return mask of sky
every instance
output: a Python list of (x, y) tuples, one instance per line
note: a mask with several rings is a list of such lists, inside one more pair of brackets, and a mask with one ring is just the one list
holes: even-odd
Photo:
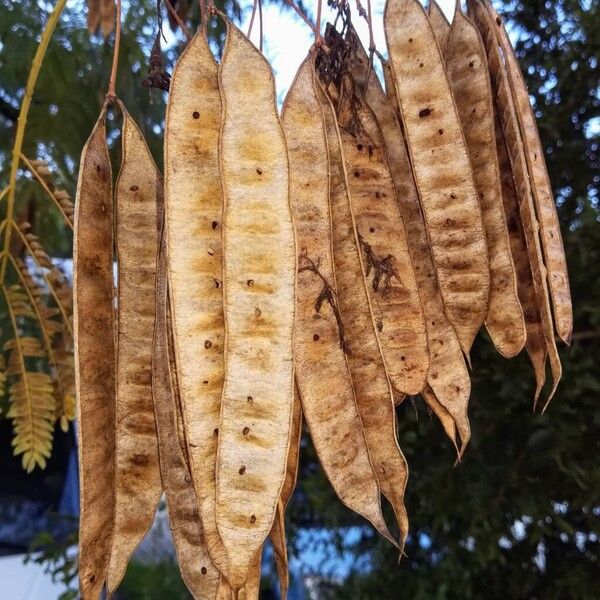
[[(293, 80), (297, 69), (306, 55), (312, 43), (314, 35), (308, 27), (295, 13), (292, 9), (282, 7), (280, 3), (268, 3), (263, 9), (264, 51), (272, 65), (275, 73), (278, 97), (281, 102)], [(386, 0), (372, 0), (374, 35), (376, 45), (379, 51), (387, 55), (383, 25), (383, 11)], [(353, 14), (353, 23), (366, 48), (368, 45), (368, 29), (365, 20), (359, 17), (353, 0), (350, 0)], [(247, 31), (252, 10), (253, 0), (242, 0), (241, 4), (244, 10), (240, 29)], [(440, 6), (451, 21), (455, 5), (454, 0), (437, 0)], [(327, 6), (327, 2), (323, 0), (322, 33), (324, 32), (325, 23), (335, 17), (335, 12)], [(259, 28), (256, 16), (251, 38), (258, 46), (259, 36)], [(304, 2), (309, 8), (311, 3)], [(366, 6), (366, 0), (362, 4)], [(313, 8), (312, 13), (317, 12)]]

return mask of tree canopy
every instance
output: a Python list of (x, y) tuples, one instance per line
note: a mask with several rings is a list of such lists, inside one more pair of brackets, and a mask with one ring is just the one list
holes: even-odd
[[(564, 373), (557, 395), (544, 415), (532, 414), (533, 376), (525, 355), (507, 362), (496, 354), (486, 336), (481, 333), (472, 352), (473, 388), (470, 406), (472, 441), (461, 463), (455, 467), (453, 450), (421, 399), (408, 399), (399, 406), (399, 441), (410, 467), (407, 505), (412, 531), (400, 567), (396, 552), (366, 527), (355, 543), (338, 536), (339, 547), (355, 557), (350, 574), (342, 582), (324, 581), (320, 588), (324, 598), (599, 598), (598, 561), (600, 557), (600, 421), (598, 357), (600, 350), (600, 162), (599, 155), (600, 115), (600, 16), (598, 3), (587, 0), (522, 0), (497, 6), (509, 21), (537, 117), (562, 226), (575, 313), (575, 330), (571, 347), (561, 351)], [(59, 183), (74, 194), (78, 156), (102, 104), (110, 65), (112, 42), (87, 33), (84, 1), (70, 2), (52, 39), (34, 95), (24, 147), (26, 156), (48, 159)], [(6, 185), (19, 108), (36, 44), (52, 6), (49, 2), (0, 0), (0, 188)], [(148, 67), (149, 52), (157, 32), (156, 2), (143, 0), (127, 6), (117, 90), (140, 124), (156, 157), (160, 160), (165, 94), (141, 86)], [(306, 549), (293, 534), (303, 528), (336, 528), (363, 524), (340, 505), (323, 475), (308, 440), (303, 447), (300, 482), (287, 516), (295, 554), (301, 558)], [(71, 255), (71, 234), (29, 179), (20, 180), (16, 211), (25, 212), (52, 258)], [(181, 34), (164, 54), (169, 71), (186, 40)], [(235, 0), (227, 0), (224, 9), (237, 17), (241, 9)], [(199, 20), (194, 3), (189, 14), (192, 29)], [(5, 341), (7, 313), (2, 308), (2, 336)], [(213, 39), (218, 44), (222, 31), (213, 31)]]

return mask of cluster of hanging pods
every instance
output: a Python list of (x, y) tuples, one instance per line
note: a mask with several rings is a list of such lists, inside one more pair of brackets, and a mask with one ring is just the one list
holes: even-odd
[[(535, 402), (544, 388), (547, 360), (553, 377), (544, 407), (553, 395), (561, 373), (554, 334), (568, 344), (572, 328), (570, 294), (560, 231), (534, 115), (517, 61), (501, 20), (487, 0), (468, 0), (468, 15), (458, 8), (450, 25), (434, 2), (427, 13), (417, 0), (388, 0), (384, 17), (389, 60), (381, 58), (385, 89), (372, 68), (373, 52), (365, 51), (344, 8), (340, 26), (329, 25), (300, 66), (279, 116), (272, 70), (260, 51), (222, 14), (227, 33), (223, 57), (217, 62), (202, 30), (190, 41), (178, 61), (170, 85), (164, 137), (164, 179), (156, 167), (140, 131), (122, 104), (122, 165), (113, 190), (104, 109), (82, 153), (75, 214), (75, 261), (74, 302), (81, 483), (80, 577), (83, 600), (97, 600), (105, 584), (110, 595), (119, 586), (132, 553), (152, 524), (156, 508), (164, 492), (182, 577), (195, 598), (258, 598), (262, 545), (271, 538), (283, 598), (288, 586), (284, 513), (295, 486), (303, 419), (325, 474), (342, 503), (365, 518), (401, 552), (409, 527), (403, 499), (409, 470), (397, 441), (395, 403), (420, 393), (462, 456), (469, 439), (469, 350), (482, 325), (500, 354), (510, 359), (526, 349), (536, 374)], [(392, 536), (381, 513), (381, 493), (393, 507), (399, 535)], [(119, 267), (115, 292), (113, 262)]]

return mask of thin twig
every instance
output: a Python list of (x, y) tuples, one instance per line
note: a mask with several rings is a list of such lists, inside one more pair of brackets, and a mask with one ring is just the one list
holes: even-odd
[(116, 98), (116, 94), (115, 87), (118, 68), (121, 33), (121, 0), (116, 0), (116, 16), (115, 39), (113, 53), (113, 59), (107, 94), (106, 94), (105, 102), (113, 102)]
[(285, 0), (283, 1), (294, 10), (311, 30), (316, 36), (318, 32), (314, 24), (310, 20), (299, 8), (293, 0)]
[(258, 0), (259, 20), (259, 49), (262, 54), (263, 51), (263, 19), (262, 4), (262, 0)]
[(247, 34), (247, 37), (250, 38), (254, 22), (256, 12), (258, 4), (258, 0), (254, 0), (250, 21)]
[(193, 38), (189, 30), (173, 6), (170, 0), (165, 0), (165, 3), (169, 12), (186, 37), (189, 42)]
[(321, 41), (321, 36), (320, 32), (321, 28), (321, 22), (322, 4), (322, 0), (318, 0), (317, 9), (316, 21), (315, 44), (319, 44)]

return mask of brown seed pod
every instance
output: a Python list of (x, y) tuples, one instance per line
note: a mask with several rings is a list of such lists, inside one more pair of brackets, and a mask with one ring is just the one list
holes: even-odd
[[(373, 113), (364, 100), (358, 97), (352, 76), (348, 74), (343, 77), (341, 90), (337, 105), (338, 120), (343, 153), (345, 159), (351, 205), (362, 256), (369, 297), (376, 325), (376, 331), (387, 371), (394, 388), (401, 393), (416, 394), (421, 390), (426, 380), (429, 362), (425, 324), (411, 258), (409, 253), (405, 226), (398, 204), (397, 191), (390, 173), (387, 154), (379, 126)], [(344, 104), (352, 108), (345, 111)]]
[(100, 0), (87, 0), (87, 24), (88, 30), (90, 34), (94, 34), (97, 30), (100, 24), (101, 16), (100, 12), (101, 8)]
[[(402, 132), (393, 109), (393, 104), (385, 94), (377, 78), (373, 75), (366, 86), (360, 79), (356, 82), (366, 89), (366, 100), (377, 117), (388, 153), (390, 171), (397, 189), (399, 203), (406, 228), (410, 251), (426, 323), (430, 358), (430, 364), (427, 381), (434, 393), (427, 398), (435, 397), (439, 401), (439, 405), (430, 401), (429, 405), (439, 418), (454, 443), (455, 438), (448, 421), (448, 413), (452, 415), (460, 432), (463, 452), (470, 437), (470, 428), (467, 409), (471, 386), (469, 376), (456, 333), (448, 321), (445, 312), (431, 257), (426, 229), (419, 202), (419, 198)], [(364, 49), (357, 54), (357, 59), (363, 62), (362, 74), (368, 58)], [(359, 67), (355, 72), (362, 72)]]
[(285, 526), (285, 510), (295, 488), (298, 474), (300, 448), (302, 429), (302, 415), (300, 398), (295, 386), (291, 433), (287, 461), (286, 474), (278, 504), (275, 519), (270, 534), (270, 538), (273, 548), (274, 558), (280, 586), (280, 596), (282, 600), (286, 600), (289, 587), (289, 573)]
[[(224, 351), (225, 369), (219, 429), (216, 474), (216, 516), (218, 529), (229, 557), (229, 582), (236, 591), (244, 584), (251, 561), (262, 545), (271, 528), (285, 474), (291, 422), (294, 390), (292, 359), (296, 269), (296, 251), (290, 204), (287, 150), (277, 111), (273, 72), (264, 57), (230, 21), (226, 20), (227, 38), (219, 72), (219, 84), (223, 105), (223, 117), (220, 141), (220, 167), (224, 197), (223, 250), (223, 298), (225, 325)], [(250, 428), (251, 435), (242, 435), (245, 427)]]
[(74, 273), (73, 292), (75, 375), (78, 402), (80, 498), (79, 565), (80, 592), (83, 600), (95, 600), (99, 597), (107, 576), (114, 516), (115, 382), (115, 341), (113, 295), (113, 210), (111, 165), (106, 141), (105, 110), (104, 108), (81, 154), (74, 225), (73, 269)]
[(534, 113), (530, 103), (526, 85), (513, 48), (500, 18), (490, 2), (483, 2), (496, 26), (496, 37), (502, 50), (511, 89), (516, 108), (532, 189), (535, 206), (539, 222), (541, 243), (548, 275), (548, 285), (554, 307), (554, 322), (557, 334), (565, 343), (570, 344), (573, 326), (572, 306), (566, 260), (558, 217), (538, 130)]
[(181, 573), (185, 584), (196, 599), (214, 600), (220, 582), (219, 574), (209, 557), (191, 477), (180, 443), (177, 427), (179, 405), (172, 383), (169, 350), (170, 343), (167, 319), (168, 296), (167, 283), (167, 257), (166, 238), (163, 230), (157, 268), (155, 304), (156, 321), (154, 330), (152, 364), (152, 393), (157, 432), (159, 441), (160, 471), (166, 498), (170, 524)]
[(508, 78), (496, 38), (495, 26), (484, 5), (478, 0), (468, 0), (468, 8), (483, 38), (487, 54), (493, 91), (509, 157), (529, 259), (537, 307), (540, 313), (541, 324), (553, 376), (553, 385), (544, 407), (545, 409), (555, 392), (562, 373), (562, 369), (556, 346), (546, 276), (546, 268), (543, 262), (538, 223), (535, 212), (526, 159), (521, 138), (515, 105), (512, 97)]
[[(393, 393), (386, 371), (375, 331), (375, 323), (363, 275), (365, 271), (362, 262), (358, 235), (352, 213), (340, 131), (338, 127), (333, 106), (322, 88), (318, 85), (317, 92), (325, 120), (330, 176), (330, 187), (329, 198), (335, 278), (337, 284), (339, 305), (347, 341), (346, 352), (355, 392), (356, 403), (369, 455), (378, 486), (392, 505), (400, 531), (400, 546), (403, 546), (408, 529), (408, 522), (403, 500), (408, 474), (408, 467), (397, 442)], [(374, 523), (377, 529), (392, 541), (382, 519), (380, 524)]]
[(121, 103), (123, 117), (122, 138), (122, 163), (116, 186), (116, 244), (118, 259), (118, 303), (116, 390), (115, 502), (115, 513), (107, 585), (110, 595), (119, 586), (132, 553), (153, 523), (155, 513), (162, 494), (158, 454), (158, 444), (152, 399), (151, 371), (155, 308), (154, 294), (158, 245), (157, 215), (158, 205), (162, 211), (163, 182), (140, 130)]
[(337, 495), (344, 504), (373, 523), (378, 528), (386, 530), (381, 512), (378, 486), (370, 461), (358, 411), (351, 376), (345, 354), (347, 344), (339, 306), (334, 270), (329, 194), (346, 194), (339, 145), (332, 114), (331, 121), (337, 150), (334, 178), (329, 177), (327, 132), (309, 57), (301, 66), (284, 104), (283, 121), (290, 159), (290, 176), (292, 207), (300, 255), (297, 296), (294, 354), (297, 384), (303, 411), (319, 460)]
[(115, 17), (116, 13), (115, 8), (115, 0), (100, 0), (100, 28), (105, 39), (111, 34), (115, 26)]
[(438, 3), (434, 0), (430, 0), (428, 7), (428, 13), (429, 21), (440, 50), (441, 55), (445, 57), (448, 40), (450, 33), (451, 25)]
[(477, 198), (470, 164), (463, 135), (440, 53), (425, 12), (418, 0), (387, 0), (384, 22), (397, 98), (420, 199), (439, 285), (448, 319), (456, 331), (464, 353), (468, 355), (475, 336), (487, 314), (489, 287), (489, 263), (480, 207)]
[(515, 357), (524, 347), (526, 336), (524, 319), (517, 291), (517, 283), (503, 207), (495, 141), (492, 93), (484, 46), (476, 27), (457, 5), (446, 49), (446, 69), (466, 141), (483, 218), (490, 263), (490, 293), (485, 325), (496, 348), (505, 357)]
[(458, 446), (457, 439), (457, 430), (455, 420), (448, 410), (440, 403), (430, 385), (426, 384), (421, 393), (423, 399), (429, 408), (439, 419), (445, 432), (452, 442), (459, 458), (462, 453)]
[(222, 110), (216, 62), (205, 38), (199, 32), (187, 46), (176, 65), (171, 82), (165, 129), (165, 223), (169, 259), (168, 266), (177, 381), (179, 387), (193, 483), (196, 491), (204, 533), (212, 561), (222, 574), (227, 574), (227, 557), (216, 526), (215, 507), (215, 470), (224, 366), (223, 360), (222, 237), (223, 206), (218, 159), (218, 148)]
[(547, 354), (540, 313), (537, 305), (524, 233), (520, 217), (518, 201), (514, 183), (507, 149), (498, 114), (495, 113), (496, 146), (501, 177), (502, 195), (509, 235), (511, 251), (517, 275), (519, 299), (522, 306), (526, 329), (526, 343), (525, 347), (533, 366), (536, 382), (536, 388), (534, 398), (534, 408), (537, 402), (546, 379), (546, 366)]

